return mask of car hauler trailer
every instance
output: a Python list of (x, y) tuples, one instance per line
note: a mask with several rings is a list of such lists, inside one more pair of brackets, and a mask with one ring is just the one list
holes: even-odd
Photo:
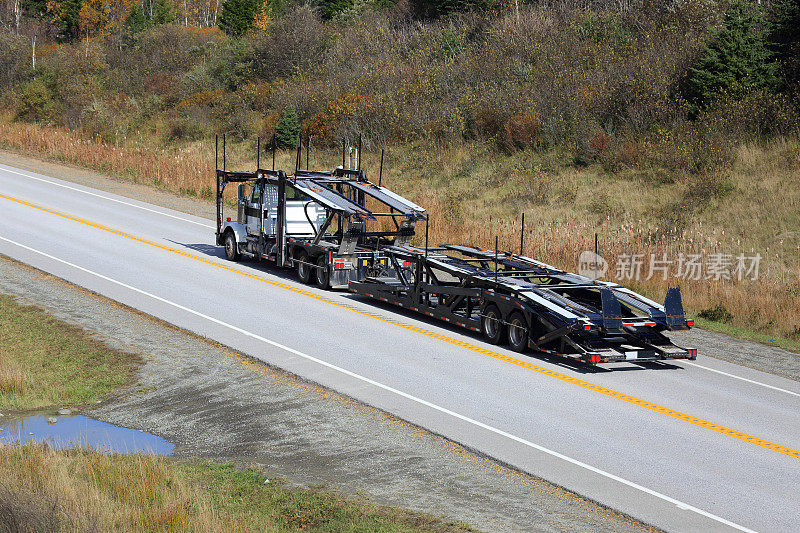
[[(242, 256), (273, 261), (279, 266), (296, 268), (300, 280), (308, 284), (313, 279), (321, 288), (347, 288), (350, 281), (358, 281), (369, 275), (394, 275), (381, 251), (386, 246), (405, 246), (410, 244), (418, 221), (428, 221), (424, 209), (381, 186), (368, 182), (363, 170), (338, 168), (331, 172), (297, 170), (292, 177), (282, 171), (258, 169), (254, 172), (217, 171), (216, 202), (217, 206), (216, 243), (225, 247), (226, 258), (235, 261)], [(223, 194), (227, 183), (238, 183), (237, 218), (223, 217)]]
[(429, 248), (406, 246), (387, 246), (382, 249), (394, 276), (371, 276), (350, 283), (350, 291), (421, 313), (482, 334), (492, 344), (506, 343), (515, 351), (523, 352), (528, 348), (593, 364), (625, 360), (646, 361), (696, 358), (696, 349), (677, 347), (663, 332), (689, 329), (694, 322), (685, 318), (679, 287), (670, 288), (663, 306), (614, 283), (605, 282), (566, 272), (536, 260), (509, 252), (488, 251), (466, 246), (445, 245)]

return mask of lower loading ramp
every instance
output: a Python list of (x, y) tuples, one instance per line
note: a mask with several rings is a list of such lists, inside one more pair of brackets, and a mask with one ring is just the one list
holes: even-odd
[(670, 288), (663, 306), (617, 284), (592, 279), (558, 269), (530, 258), (508, 252), (499, 253), (465, 246), (444, 245), (433, 248), (425, 248), (389, 246), (381, 249), (391, 263), (392, 276), (370, 277), (348, 285), (351, 292), (396, 305), (482, 334), (489, 343), (506, 344), (519, 353), (529, 349), (594, 364), (615, 361), (649, 361), (696, 358), (696, 349), (676, 346), (663, 332), (689, 329), (694, 323), (685, 319), (679, 287)]

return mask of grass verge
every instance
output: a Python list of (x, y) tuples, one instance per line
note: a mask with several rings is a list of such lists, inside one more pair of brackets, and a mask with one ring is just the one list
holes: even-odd
[(780, 336), (772, 336), (760, 333), (734, 325), (702, 318), (694, 317), (695, 326), (705, 330), (723, 334), (740, 339), (761, 343), (770, 346), (781, 348), (790, 352), (800, 353), (800, 341)]
[(302, 489), (290, 487), (282, 480), (267, 480), (253, 469), (237, 469), (233, 465), (207, 462), (184, 463), (157, 456), (136, 455), (128, 456), (103, 454), (90, 450), (55, 451), (40, 445), (0, 448), (0, 530), (9, 525), (15, 531), (224, 531), (294, 531), (299, 530), (369, 532), (469, 531), (469, 526), (443, 521), (430, 516), (345, 498), (337, 494), (319, 489)]
[(0, 410), (32, 410), (54, 406), (90, 404), (131, 381), (139, 362), (136, 356), (112, 349), (79, 328), (54, 319), (39, 308), (23, 305), (6, 295), (0, 295)]

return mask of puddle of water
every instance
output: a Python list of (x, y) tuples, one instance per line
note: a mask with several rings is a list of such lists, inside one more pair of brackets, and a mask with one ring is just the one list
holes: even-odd
[[(96, 449), (111, 453), (133, 454), (137, 452), (160, 455), (172, 455), (174, 445), (155, 435), (102, 422), (80, 415), (51, 417), (47, 415), (39, 414), (0, 423), (0, 444), (10, 445), (45, 442), (55, 449), (63, 449), (79, 447)], [(56, 423), (51, 423), (54, 417)]]

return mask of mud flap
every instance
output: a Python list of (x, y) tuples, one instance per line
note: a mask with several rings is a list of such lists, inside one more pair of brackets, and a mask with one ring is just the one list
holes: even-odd
[(684, 309), (682, 304), (682, 300), (680, 291), (680, 287), (670, 287), (667, 292), (664, 305), (666, 317), (667, 326), (672, 329), (686, 329), (686, 322)]
[(622, 325), (622, 315), (620, 303), (611, 290), (607, 288), (603, 288), (600, 290), (601, 298), (603, 325), (607, 331), (621, 331)]

